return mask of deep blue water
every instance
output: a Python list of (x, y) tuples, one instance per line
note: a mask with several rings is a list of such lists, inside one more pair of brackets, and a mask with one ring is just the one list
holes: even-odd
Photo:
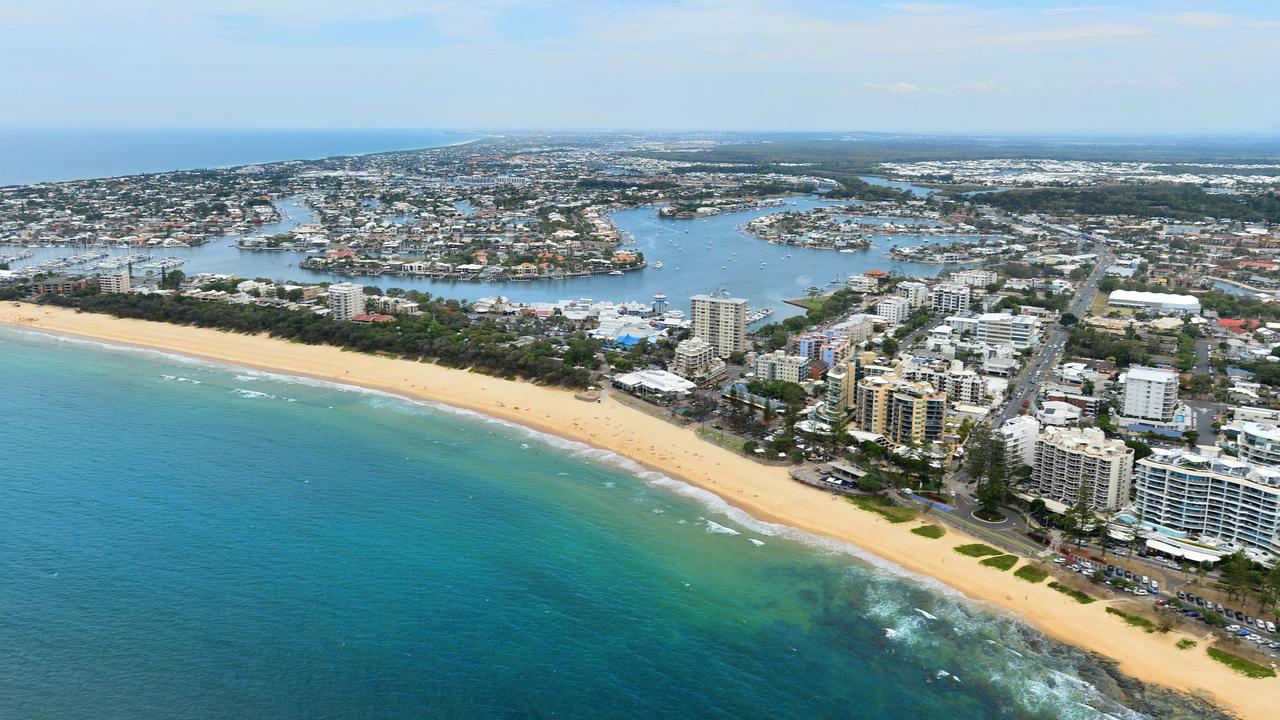
[(0, 128), (0, 186), (218, 167), (441, 146), (467, 140), (470, 136), (433, 131), (375, 130), (86, 129)]
[[(351, 389), (12, 330), (0, 331), (0, 495), (0, 716), (18, 718), (493, 718), (497, 717), (892, 718), (908, 719), (1136, 717), (1081, 678), (1097, 676), (1098, 665), (1005, 617), (987, 613), (931, 586), (744, 517), (671, 480), (635, 473), (603, 454), (492, 421)], [(1203, 717), (1178, 705), (1160, 717)]]

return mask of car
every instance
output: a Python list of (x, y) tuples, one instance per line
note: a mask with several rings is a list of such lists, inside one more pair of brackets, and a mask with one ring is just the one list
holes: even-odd
[(1254, 623), (1254, 619), (1251, 615), (1247, 615), (1245, 616), (1246, 624), (1251, 625), (1255, 624)]
[(1275, 623), (1269, 620), (1265, 622), (1266, 624), (1268, 632), (1275, 633), (1277, 632), (1277, 627)]
[(1216, 609), (1219, 613), (1224, 612), (1224, 606), (1220, 603), (1216, 603)]
[(1280, 649), (1280, 642), (1270, 642), (1267, 646), (1271, 649)]
[(1151, 580), (1149, 584), (1152, 591), (1158, 592), (1159, 588), (1159, 583), (1155, 580)]
[(1230, 624), (1225, 627), (1225, 631), (1226, 630), (1230, 632), (1234, 632), (1240, 629), (1240, 626), (1237, 624)]
[(1149, 577), (1146, 575), (1142, 575), (1141, 578), (1142, 583), (1145, 585), (1150, 581)]
[(1265, 629), (1265, 621), (1261, 618), (1257, 618), (1254, 624), (1261, 629)]
[(1176, 595), (1179, 600), (1185, 600), (1187, 596), (1186, 595), (1183, 591), (1178, 591), (1177, 590)]
[(1146, 590), (1142, 589), (1136, 589), (1133, 594), (1137, 596), (1145, 596), (1149, 594)]
[(1234, 614), (1235, 619), (1242, 622), (1246, 619), (1243, 613), (1239, 611), (1235, 611)]
[(1200, 607), (1206, 607), (1206, 603), (1203, 597), (1195, 596), (1195, 603)]
[(1052, 561), (1056, 564), (1064, 564), (1065, 562), (1065, 558), (1061, 557), (1057, 557)]

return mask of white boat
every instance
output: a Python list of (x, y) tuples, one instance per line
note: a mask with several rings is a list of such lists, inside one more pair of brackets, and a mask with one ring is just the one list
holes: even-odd
[(663, 268), (663, 263), (660, 261), (655, 261), (654, 265), (652, 266), (656, 269), (660, 269)]
[(623, 271), (619, 270), (614, 270), (610, 272), (609, 271), (608, 275), (615, 276), (620, 276), (624, 275)]

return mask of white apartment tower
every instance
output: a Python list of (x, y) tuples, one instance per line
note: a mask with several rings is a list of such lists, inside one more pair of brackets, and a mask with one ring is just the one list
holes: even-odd
[(955, 313), (969, 308), (971, 296), (971, 290), (968, 286), (956, 283), (941, 283), (932, 289), (930, 301), (933, 312), (950, 313)]
[(365, 312), (365, 296), (363, 286), (351, 283), (340, 283), (330, 285), (328, 289), (329, 301), (329, 307), (334, 318), (340, 321), (351, 321), (355, 316)]
[(122, 294), (130, 292), (130, 274), (126, 271), (119, 271), (121, 272), (100, 275), (98, 279), (98, 284), (100, 292), (108, 294)]
[(900, 296), (889, 296), (880, 301), (876, 307), (877, 315), (885, 319), (889, 324), (896, 325), (904, 323), (910, 316), (911, 309), (907, 299)]
[(1049, 427), (1037, 437), (1035, 461), (1029, 489), (1033, 495), (1069, 506), (1074, 505), (1081, 497), (1082, 491), (1087, 493), (1086, 503), (1094, 511), (1114, 511), (1128, 503), (1132, 482), (1134, 452), (1121, 441), (1107, 439), (1104, 432), (1098, 428), (1075, 429)]
[(1165, 423), (1173, 421), (1177, 402), (1178, 378), (1174, 371), (1147, 367), (1133, 366), (1126, 374), (1124, 399), (1122, 415), (1127, 418), (1142, 419)]
[(747, 300), (739, 298), (730, 298), (719, 293), (715, 295), (696, 295), (691, 298), (692, 324), (692, 335), (704, 340), (714, 346), (719, 357), (725, 358), (735, 353), (747, 351), (746, 330)]

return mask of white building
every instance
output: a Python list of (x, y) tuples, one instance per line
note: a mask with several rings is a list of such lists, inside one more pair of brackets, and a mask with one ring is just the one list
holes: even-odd
[(1173, 421), (1177, 403), (1178, 378), (1174, 371), (1140, 366), (1134, 366), (1126, 373), (1124, 382), (1125, 388), (1122, 415), (1126, 418), (1166, 423)]
[(953, 273), (950, 281), (972, 287), (976, 287), (985, 288), (997, 282), (998, 276), (996, 272), (988, 270), (982, 270), (974, 269)]
[(896, 293), (907, 299), (910, 306), (913, 310), (923, 307), (929, 304), (929, 287), (923, 283), (916, 281), (903, 281), (898, 284), (896, 288)]
[(679, 343), (675, 350), (673, 361), (670, 367), (671, 372), (686, 378), (695, 379), (712, 377), (724, 371), (726, 366), (723, 360), (719, 358), (714, 347), (703, 339), (696, 337), (691, 337)]
[[(984, 313), (971, 321), (976, 342), (994, 346), (1011, 346), (1019, 351), (1035, 347), (1039, 340), (1039, 319), (1031, 316), (1015, 315), (1005, 313)], [(968, 319), (959, 318), (963, 327)], [(952, 318), (947, 318), (948, 324), (952, 324)]]
[(354, 316), (364, 313), (366, 297), (363, 286), (351, 283), (338, 283), (330, 285), (328, 289), (329, 307), (334, 318), (340, 321), (350, 321)]
[(862, 293), (870, 293), (875, 292), (878, 288), (878, 282), (875, 278), (860, 274), (858, 275), (849, 275), (847, 282), (847, 288), (852, 291)]
[(1253, 465), (1238, 459), (1210, 457), (1182, 450), (1156, 449), (1153, 454), (1137, 462), (1136, 485), (1136, 513), (1143, 523), (1178, 538), (1190, 536), (1230, 543), (1245, 549), (1261, 550), (1273, 554), (1280, 554), (1280, 469)]
[(1020, 465), (1035, 467), (1036, 441), (1040, 431), (1040, 424), (1035, 418), (1028, 416), (1015, 416), (1007, 420), (1001, 427), (996, 430), (996, 435), (1003, 441), (1006, 467), (1010, 470), (1014, 470)]
[(878, 315), (883, 318), (890, 324), (896, 325), (904, 323), (910, 316), (911, 310), (908, 300), (900, 296), (891, 296), (883, 299), (877, 304), (876, 309)]
[(108, 294), (121, 294), (128, 293), (131, 287), (130, 280), (130, 274), (126, 271), (119, 271), (121, 272), (100, 275), (97, 282), (100, 292)]
[(788, 355), (779, 350), (771, 353), (762, 354), (757, 357), (755, 371), (756, 378), (765, 382), (778, 380), (796, 383), (808, 379), (810, 363), (809, 358), (803, 355)]
[(691, 298), (692, 326), (692, 334), (706, 341), (715, 347), (717, 355), (722, 358), (747, 350), (746, 331), (747, 300), (743, 299), (705, 295), (696, 295)]
[(1136, 308), (1162, 314), (1199, 314), (1201, 310), (1200, 302), (1195, 296), (1122, 290), (1116, 290), (1111, 293), (1107, 302), (1109, 306)]
[(1239, 459), (1257, 465), (1280, 467), (1280, 428), (1276, 424), (1247, 421), (1238, 421), (1224, 428), (1227, 432), (1236, 431), (1236, 447)]
[(1121, 441), (1107, 439), (1104, 432), (1098, 428), (1070, 429), (1050, 427), (1039, 435), (1036, 442), (1036, 453), (1029, 489), (1032, 495), (1070, 507), (1080, 499), (1082, 491), (1090, 508), (1096, 511), (1114, 511), (1128, 503), (1132, 481), (1134, 451)]
[(931, 309), (935, 312), (954, 313), (968, 309), (970, 304), (971, 290), (968, 286), (956, 283), (942, 283), (933, 287), (930, 296)]

